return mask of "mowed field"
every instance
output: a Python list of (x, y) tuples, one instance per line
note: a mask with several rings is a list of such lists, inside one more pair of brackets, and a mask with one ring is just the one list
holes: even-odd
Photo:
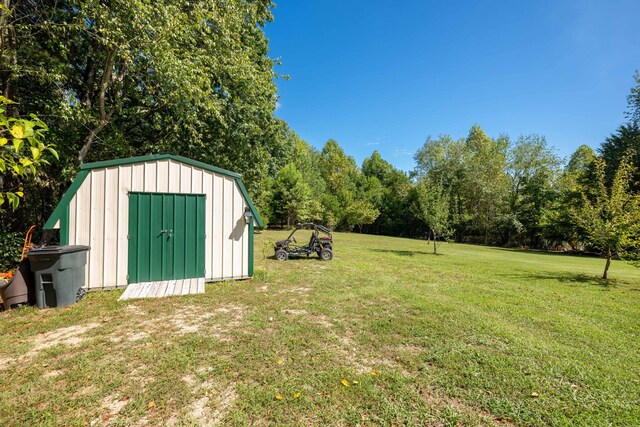
[(281, 262), (272, 259), (272, 242), (288, 234), (268, 231), (256, 236), (256, 274), (253, 280), (207, 284), (205, 295), (117, 302), (122, 291), (92, 293), (73, 307), (37, 311), (34, 307), (0, 314), (0, 426), (66, 425), (445, 425), (536, 425), (640, 426), (640, 270), (615, 260), (609, 273), (613, 279), (606, 287), (599, 279), (605, 262), (599, 259), (445, 243), (436, 257), (426, 241), (336, 233), (334, 261), (324, 262), (315, 257)]

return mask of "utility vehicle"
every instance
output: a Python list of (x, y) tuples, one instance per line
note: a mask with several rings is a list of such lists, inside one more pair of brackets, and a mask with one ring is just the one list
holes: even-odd
[[(295, 257), (308, 256), (315, 252), (323, 261), (328, 261), (333, 258), (332, 245), (332, 236), (330, 230), (324, 226), (312, 223), (298, 223), (287, 239), (281, 240), (276, 242), (274, 247), (276, 260), (285, 261), (291, 256)], [(312, 232), (308, 244), (304, 245), (299, 245), (294, 235), (300, 230), (311, 230)]]

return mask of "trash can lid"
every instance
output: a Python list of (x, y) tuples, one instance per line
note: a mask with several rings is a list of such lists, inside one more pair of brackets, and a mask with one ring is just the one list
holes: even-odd
[(90, 247), (85, 245), (72, 245), (60, 246), (56, 245), (54, 246), (47, 246), (39, 248), (35, 248), (30, 250), (25, 254), (27, 257), (31, 256), (59, 254), (69, 253), (82, 251), (86, 251), (90, 250)]

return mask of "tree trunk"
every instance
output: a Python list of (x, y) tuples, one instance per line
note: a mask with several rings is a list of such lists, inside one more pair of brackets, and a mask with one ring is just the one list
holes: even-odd
[(435, 230), (432, 230), (433, 234), (433, 246), (434, 254), (437, 254), (437, 236)]
[(89, 135), (85, 138), (84, 143), (79, 153), (78, 158), (81, 165), (84, 161), (92, 145), (97, 137), (98, 133), (99, 133), (103, 130), (107, 123), (102, 121), (98, 126), (91, 130), (90, 129)]
[(603, 280), (607, 280), (608, 278), (608, 272), (611, 262), (612, 254), (611, 250), (608, 250), (607, 257), (606, 261), (605, 268), (602, 278)]

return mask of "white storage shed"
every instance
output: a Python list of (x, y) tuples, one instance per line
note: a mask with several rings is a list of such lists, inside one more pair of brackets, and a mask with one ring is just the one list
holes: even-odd
[[(90, 245), (86, 269), (86, 286), (89, 290), (121, 288), (133, 283), (174, 283), (188, 279), (197, 279), (202, 292), (204, 281), (248, 278), (253, 275), (254, 224), (263, 228), (263, 223), (248, 194), (239, 174), (186, 158), (167, 154), (161, 154), (85, 164), (46, 223), (44, 229), (60, 229), (60, 244), (65, 245)], [(178, 289), (176, 293), (194, 293), (187, 291)]]

